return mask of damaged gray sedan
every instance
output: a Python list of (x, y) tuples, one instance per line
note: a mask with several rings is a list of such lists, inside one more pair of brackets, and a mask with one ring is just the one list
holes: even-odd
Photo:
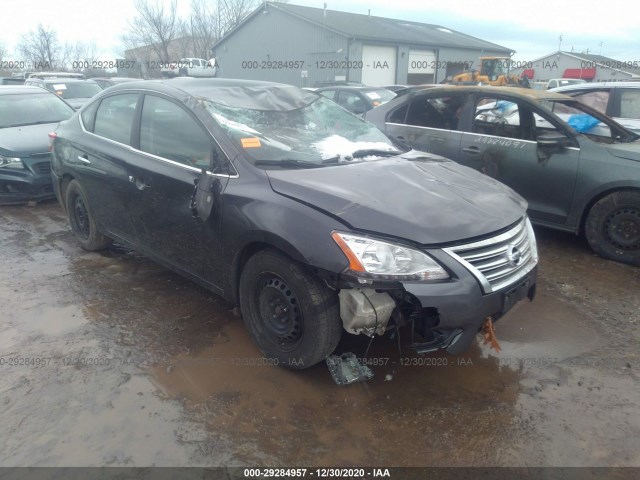
[(114, 240), (142, 253), (239, 305), (245, 324), (258, 347), (273, 363), (288, 368), (306, 368), (323, 360), (334, 351), (344, 330), (352, 334), (378, 335), (406, 326), (411, 329), (414, 349), (420, 353), (441, 349), (457, 354), (468, 348), (483, 324), (500, 319), (517, 301), (534, 297), (538, 259), (535, 238), (526, 213), (527, 203), (509, 188), (481, 174), (438, 156), (400, 147), (372, 125), (321, 96), (294, 87), (272, 83), (222, 79), (179, 79), (171, 81), (127, 83), (105, 90), (52, 134), (54, 189), (80, 245), (87, 250), (103, 249)]

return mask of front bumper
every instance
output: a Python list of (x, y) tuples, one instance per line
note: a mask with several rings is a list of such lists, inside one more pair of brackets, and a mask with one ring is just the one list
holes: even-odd
[(468, 349), (482, 326), (483, 321), (488, 317), (495, 321), (502, 317), (517, 303), (525, 298), (534, 299), (536, 290), (537, 266), (512, 284), (498, 291), (483, 295), (479, 283), (470, 274), (462, 275), (456, 281), (438, 284), (414, 283), (403, 283), (404, 290), (420, 303), (413, 306), (419, 320), (420, 308), (424, 315), (428, 316), (429, 330), (433, 335), (432, 340), (414, 348), (423, 353), (443, 348), (450, 354), (459, 354)]
[(0, 169), (0, 205), (9, 205), (22, 204), (32, 201), (39, 201), (54, 198), (54, 193), (52, 185), (50, 169), (50, 161), (31, 164), (29, 162), (24, 170)]

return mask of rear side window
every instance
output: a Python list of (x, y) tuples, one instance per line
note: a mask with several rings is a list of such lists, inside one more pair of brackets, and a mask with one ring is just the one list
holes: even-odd
[(94, 133), (109, 139), (125, 144), (130, 145), (132, 127), (135, 115), (136, 104), (138, 99), (138, 94), (122, 94), (110, 96), (102, 100), (97, 110), (95, 118)]
[(587, 105), (602, 113), (607, 114), (607, 106), (609, 101), (610, 93), (609, 91), (604, 91), (591, 91), (575, 95), (573, 96), (582, 103)]
[(201, 125), (182, 108), (171, 101), (148, 94), (145, 98), (142, 113), (140, 136), (140, 149), (145, 152), (197, 168), (210, 168), (213, 147), (211, 140)]
[(640, 119), (640, 89), (620, 89), (620, 117), (627, 118)]
[(422, 95), (414, 98), (410, 103), (406, 123), (410, 125), (451, 130), (457, 130), (459, 121), (466, 98), (464, 95), (451, 95), (440, 97), (429, 97)]

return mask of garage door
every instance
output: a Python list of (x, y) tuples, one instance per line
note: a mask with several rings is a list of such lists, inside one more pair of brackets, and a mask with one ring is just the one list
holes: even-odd
[(408, 77), (407, 84), (414, 84), (433, 83), (435, 77), (436, 55), (434, 50), (410, 50), (409, 54)]
[(368, 45), (364, 45), (362, 52), (363, 69), (362, 70), (362, 83), (372, 86), (392, 85), (396, 83), (396, 48), (392, 47)]

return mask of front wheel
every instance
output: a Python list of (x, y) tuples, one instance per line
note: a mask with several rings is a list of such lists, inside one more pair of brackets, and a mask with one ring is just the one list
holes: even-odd
[(640, 266), (640, 192), (630, 191), (621, 191), (610, 194), (596, 202), (589, 212), (585, 226), (585, 235), (589, 244), (594, 251), (603, 257), (630, 264)]
[(307, 368), (325, 359), (336, 348), (342, 333), (342, 327), (339, 316), (338, 295), (318, 279), (308, 273), (299, 265), (282, 254), (270, 250), (266, 250), (258, 253), (249, 259), (241, 274), (239, 294), (243, 319), (253, 339), (264, 355), (282, 367), (292, 369), (302, 369)]
[(92, 251), (104, 249), (112, 243), (112, 240), (99, 232), (89, 206), (85, 192), (77, 180), (72, 180), (68, 185), (66, 191), (66, 205), (68, 217), (72, 232), (84, 250)]

